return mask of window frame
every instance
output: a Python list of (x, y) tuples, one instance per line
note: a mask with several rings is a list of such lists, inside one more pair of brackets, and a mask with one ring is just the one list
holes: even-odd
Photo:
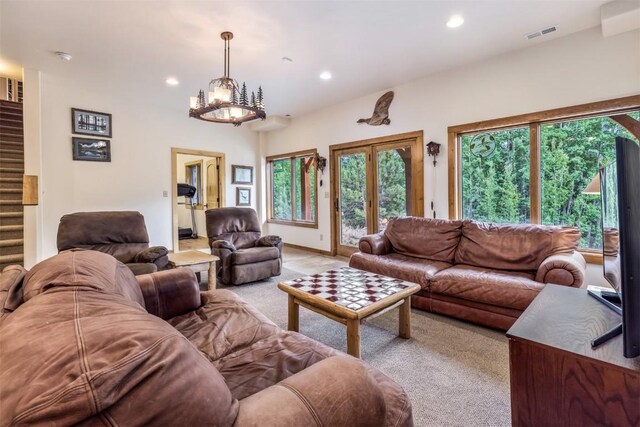
[[(318, 188), (318, 171), (316, 166), (314, 177), (312, 184), (315, 189), (315, 201), (313, 209), (314, 213), (314, 221), (306, 221), (296, 220), (296, 208), (295, 201), (296, 183), (294, 178), (295, 174), (295, 167), (293, 160), (302, 157), (315, 157), (317, 154), (317, 149), (310, 149), (270, 156), (266, 156), (267, 182), (267, 222), (277, 224), (318, 229), (318, 203), (319, 199)], [(273, 218), (273, 165), (274, 161), (287, 159), (292, 160), (291, 168), (291, 220)]]
[[(540, 139), (541, 125), (570, 120), (575, 120), (629, 113), (640, 109), (640, 95), (626, 97), (548, 110), (502, 118), (482, 121), (448, 127), (448, 167), (449, 215), (450, 219), (460, 219), (462, 215), (462, 174), (461, 137), (466, 134), (497, 131), (517, 127), (529, 127), (530, 139), (530, 174), (529, 178), (530, 216), (530, 224), (541, 224), (541, 168)], [(578, 248), (588, 263), (602, 264), (602, 251), (584, 248)]]

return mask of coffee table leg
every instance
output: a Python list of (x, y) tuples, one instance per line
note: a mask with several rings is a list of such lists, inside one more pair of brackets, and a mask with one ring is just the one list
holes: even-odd
[(347, 322), (347, 353), (355, 357), (360, 358), (360, 319), (348, 319)]
[(294, 296), (290, 295), (288, 297), (288, 330), (298, 332), (299, 328), (299, 305), (295, 301)]
[(212, 290), (216, 289), (217, 284), (216, 283), (216, 262), (215, 261), (209, 263), (208, 274), (208, 290)]
[(403, 338), (407, 339), (411, 338), (411, 319), (410, 321), (411, 310), (410, 312), (411, 306), (410, 297), (407, 297), (399, 308), (399, 336)]

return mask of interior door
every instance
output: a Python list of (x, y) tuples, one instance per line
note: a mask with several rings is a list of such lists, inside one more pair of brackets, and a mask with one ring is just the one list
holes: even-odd
[(216, 208), (220, 208), (220, 188), (219, 169), (219, 165), (218, 158), (214, 158), (206, 162), (206, 178), (207, 180), (206, 185), (207, 201), (206, 201), (208, 209)]
[(336, 216), (334, 237), (337, 241), (336, 249), (339, 255), (348, 256), (357, 251), (359, 238), (370, 233), (372, 228), (371, 211), (372, 201), (370, 180), (371, 172), (370, 151), (368, 147), (334, 151), (335, 178), (334, 176), (335, 188), (334, 212)]

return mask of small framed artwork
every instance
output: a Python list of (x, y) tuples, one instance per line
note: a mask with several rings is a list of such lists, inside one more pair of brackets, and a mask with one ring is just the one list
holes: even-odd
[(236, 206), (251, 206), (251, 188), (240, 187), (236, 187)]
[(73, 156), (73, 160), (86, 161), (111, 162), (110, 141), (105, 139), (94, 139), (73, 137), (72, 140)]
[(232, 165), (232, 184), (238, 184), (253, 185), (253, 167), (251, 166)]
[(112, 118), (111, 114), (73, 108), (72, 109), (72, 133), (77, 134), (97, 136), (111, 138), (112, 136)]

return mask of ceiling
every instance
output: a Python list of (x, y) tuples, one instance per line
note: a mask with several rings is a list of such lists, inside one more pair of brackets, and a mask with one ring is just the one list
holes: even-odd
[[(236, 34), (231, 43), (231, 76), (255, 89), (262, 84), (268, 115), (298, 115), (381, 90), (434, 73), (556, 38), (599, 25), (601, 0), (530, 0), (410, 1), (398, 0), (376, 1), (190, 1), (0, 0), (0, 59), (53, 74), (69, 72), (112, 81), (120, 87), (152, 98), (157, 96), (177, 109), (187, 109), (189, 96), (206, 87), (210, 79), (222, 76), (223, 42), (218, 35), (228, 29)], [(523, 35), (556, 24), (558, 32), (529, 41)], [(464, 26), (454, 29), (447, 28), (445, 22), (455, 12), (465, 18)], [(62, 61), (54, 55), (54, 51), (64, 51), (74, 55), (71, 62)], [(181, 81), (178, 87), (167, 87), (165, 79), (171, 76)], [(328, 81), (319, 80), (319, 74), (327, 69), (334, 77)], [(291, 64), (281, 60), (283, 56), (293, 58)]]

